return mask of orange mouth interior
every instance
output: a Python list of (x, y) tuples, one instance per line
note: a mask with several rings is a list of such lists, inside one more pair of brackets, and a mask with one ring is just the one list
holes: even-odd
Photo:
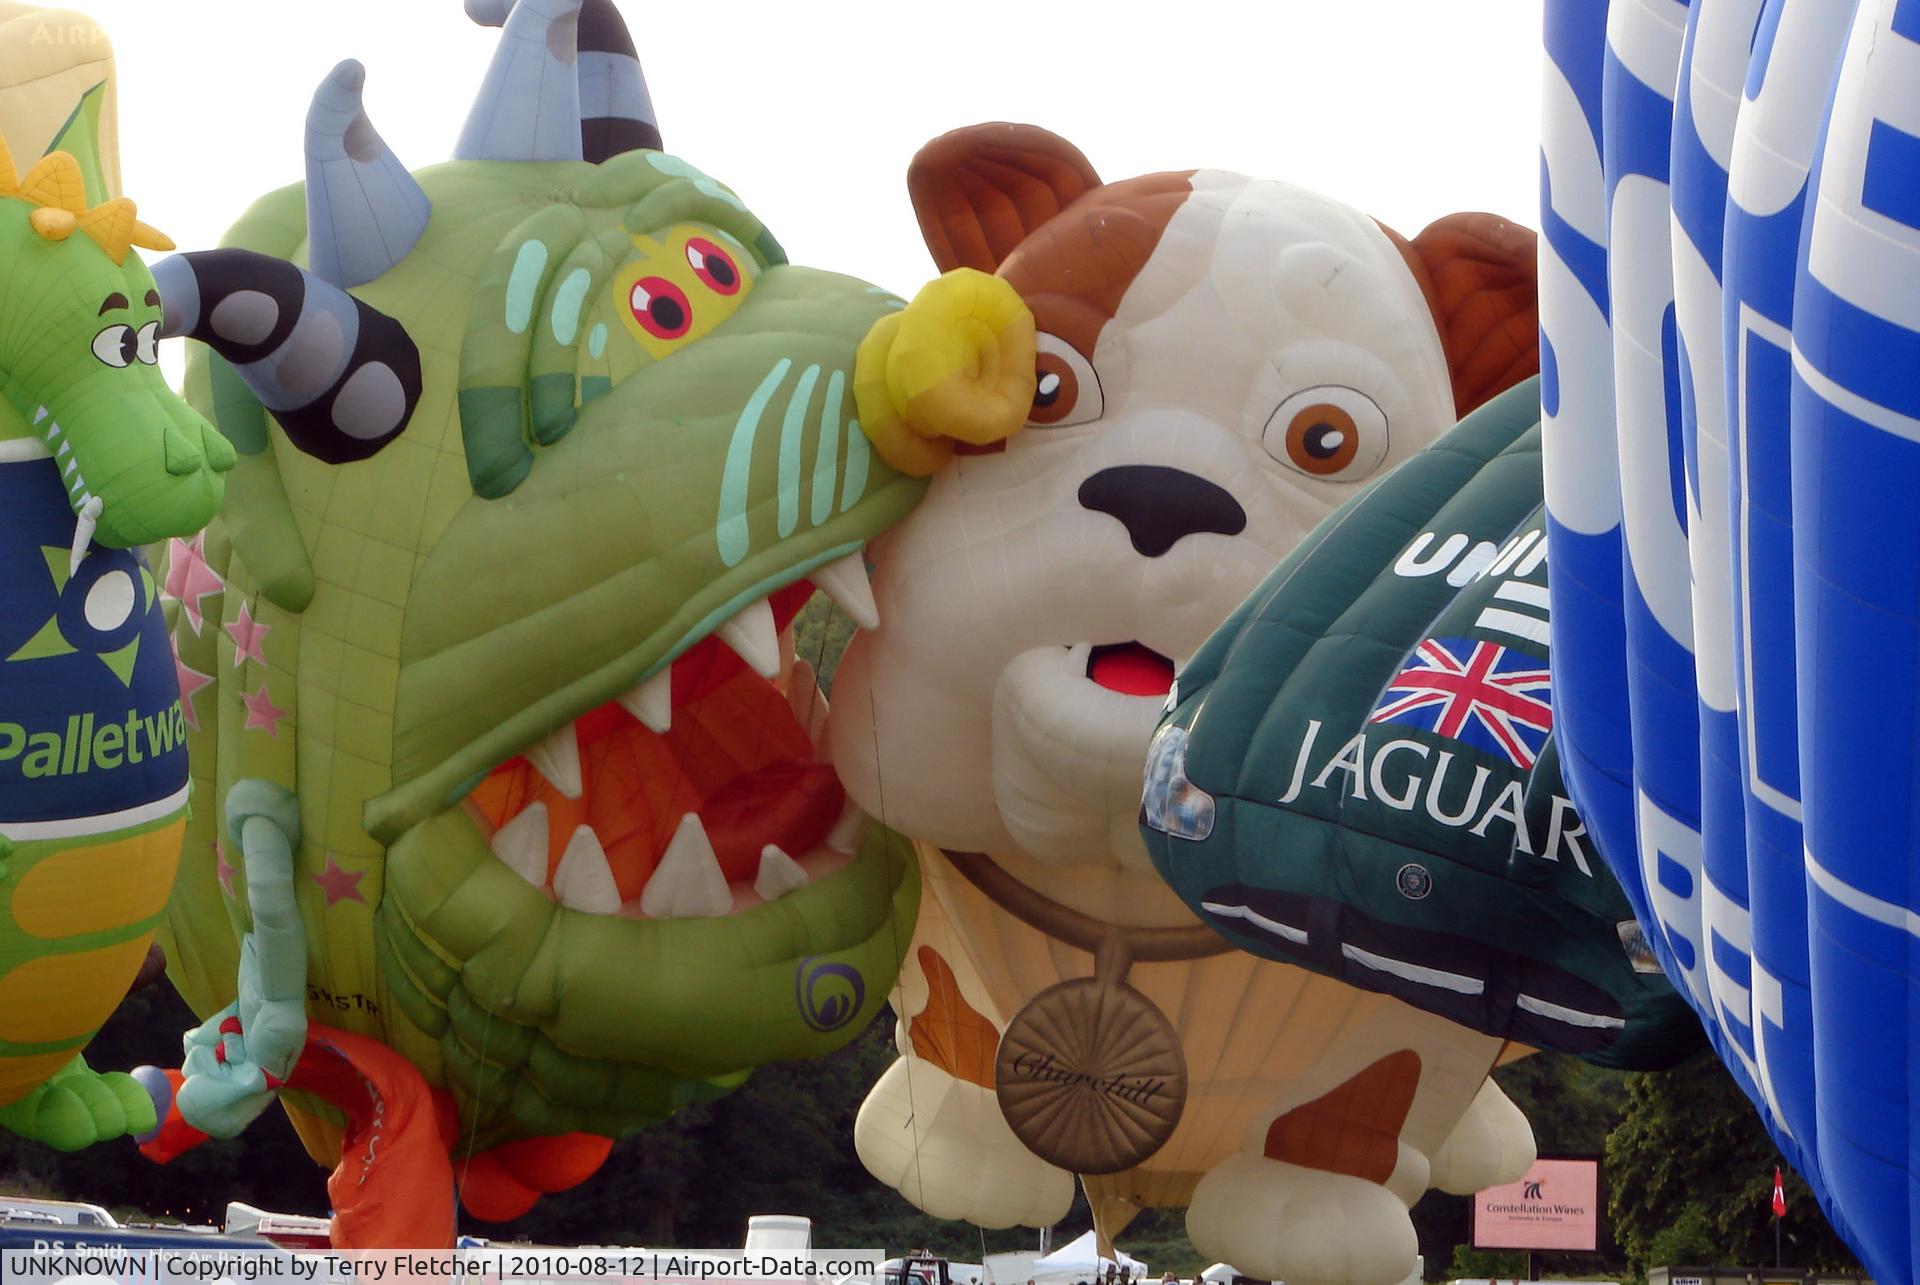
[[(552, 881), (569, 838), (580, 826), (590, 826), (597, 836), (624, 903), (640, 897), (685, 814), (698, 814), (729, 884), (752, 884), (764, 849), (769, 843), (796, 857), (822, 845), (841, 813), (846, 799), (831, 766), (815, 760), (815, 747), (800, 716), (809, 715), (813, 689), (793, 697), (751, 670), (718, 639), (710, 636), (673, 663), (671, 728), (656, 734), (617, 703), (607, 703), (576, 720), (582, 783), (580, 798), (570, 798), (521, 755), (496, 768), (470, 795), (467, 803), (496, 831), (538, 801), (548, 812), (548, 880)], [(777, 626), (784, 631), (814, 590), (804, 581), (770, 596)]]

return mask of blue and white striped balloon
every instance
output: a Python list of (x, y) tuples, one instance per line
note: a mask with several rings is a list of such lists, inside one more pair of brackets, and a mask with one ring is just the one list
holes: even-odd
[(1632, 897), (1659, 959), (1699, 1011), (1716, 1047), (1841, 1230), (1881, 1281), (1915, 1281), (1920, 1241), (1920, 0), (1673, 0), (1549, 1), (1543, 157), (1542, 333), (1558, 731), (1569, 780), (1591, 830)]
[(1809, 915), (1814, 1053), (1821, 1167), (1834, 1204), (1847, 1212), (1865, 1258), (1883, 1278), (1915, 1279), (1920, 1248), (1920, 1041), (1920, 755), (1920, 670), (1915, 651), (1920, 628), (1920, 4), (1912, 0), (1861, 0), (1847, 36), (1813, 173), (1798, 259), (1792, 326), (1791, 453), (1800, 724), (1798, 741)]
[(1753, 926), (1753, 1012), (1749, 1019), (1766, 1106), (1783, 1146), (1817, 1188), (1820, 1179), (1805, 882), (1800, 833), (1803, 806), (1800, 788), (1790, 458), (1790, 331), (1806, 186), (1844, 32), (1851, 18), (1852, 0), (1769, 0), (1762, 13), (1736, 129), (1726, 220), (1724, 342), (1727, 364), (1735, 679), (1742, 710), (1737, 785), (1743, 800)]

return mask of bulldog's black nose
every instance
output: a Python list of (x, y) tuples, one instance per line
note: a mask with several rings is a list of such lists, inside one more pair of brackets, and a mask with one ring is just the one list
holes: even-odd
[(1180, 470), (1161, 466), (1129, 465), (1105, 469), (1084, 480), (1077, 495), (1083, 507), (1113, 516), (1126, 528), (1134, 548), (1145, 557), (1160, 557), (1184, 537), (1198, 533), (1239, 534), (1246, 526), (1246, 514), (1237, 500), (1219, 485)]

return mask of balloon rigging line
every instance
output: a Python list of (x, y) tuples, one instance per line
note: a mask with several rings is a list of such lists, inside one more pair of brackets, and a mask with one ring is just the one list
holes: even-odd
[[(464, 1188), (471, 1175), (471, 1166), (477, 1141), (479, 1114), (477, 1108), (473, 1114), (465, 1154), (456, 1188), (457, 1197), (453, 1213), (453, 1229), (455, 1242), (457, 1247), (460, 1212), (464, 1205)], [(489, 1007), (486, 1011), (479, 1056), (482, 1075), (487, 1064), (486, 1057), (493, 1013)], [(475, 1098), (477, 1104), (480, 1099), (479, 1086), (476, 1084)]]

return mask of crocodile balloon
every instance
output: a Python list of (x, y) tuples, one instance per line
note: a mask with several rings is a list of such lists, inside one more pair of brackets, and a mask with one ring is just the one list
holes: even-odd
[[(180, 707), (158, 586), (136, 545), (200, 529), (216, 512), (235, 452), (167, 386), (154, 364), (161, 312), (154, 281), (133, 248), (172, 249), (115, 190), (118, 175), (98, 132), (110, 83), (103, 81), (78, 99), (49, 152), (21, 171), (0, 141), (0, 492), (7, 513), (0, 566), (0, 900), (0, 1127), (67, 1151), (152, 1126), (152, 1102), (128, 1076), (89, 1070), (79, 1052), (142, 970), (174, 877), (189, 792)], [(9, 41), (6, 90), (58, 83), (75, 56)], [(26, 137), (21, 93), (6, 92), (0, 110), (15, 137)]]
[[(871, 621), (863, 547), (917, 505), (945, 434), (1010, 434), (1032, 398), (1033, 322), (1012, 294), (978, 273), (943, 277), (908, 305), (863, 281), (788, 265), (778, 243), (732, 192), (660, 147), (633, 43), (609, 0), (473, 1), (470, 15), (506, 29), (453, 162), (409, 174), (362, 111), (363, 69), (346, 62), (320, 87), (307, 121), (307, 182), (263, 197), (218, 248), (160, 264), (168, 331), (199, 339), (187, 389), (240, 452), (220, 522), (170, 553), (198, 809), (168, 930), (174, 980), (202, 1017), (180, 1071), (147, 1079), (166, 1117), (149, 1155), (232, 1133), (282, 1095), (311, 1153), (334, 1164), (335, 1243), (428, 1245), (452, 1237), (454, 1179), (469, 1213), (499, 1220), (593, 1173), (615, 1138), (738, 1085), (755, 1065), (839, 1048), (879, 1012), (910, 934), (919, 888), (910, 852), (862, 819), (813, 749), (825, 707), (785, 628), (816, 587)], [(956, 381), (1000, 386), (1008, 409), (999, 424), (943, 423), (941, 389)]]

